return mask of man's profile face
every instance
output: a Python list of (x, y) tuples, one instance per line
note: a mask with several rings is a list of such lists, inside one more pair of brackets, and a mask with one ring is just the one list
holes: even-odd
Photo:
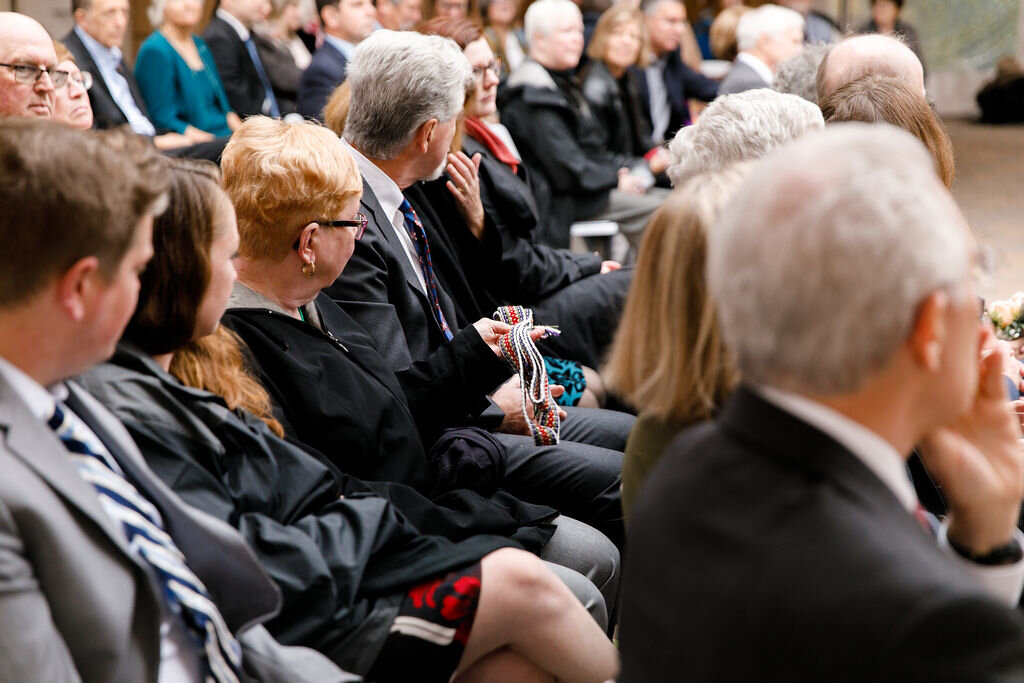
[[(0, 16), (0, 63), (33, 66), (51, 69), (57, 65), (56, 54), (51, 40), (44, 29), (34, 22), (26, 21), (27, 17), (8, 18)], [(54, 105), (54, 85), (48, 73), (41, 73), (35, 81), (26, 83), (16, 80), (14, 69), (0, 66), (0, 116), (34, 117), (51, 118)]]
[(323, 14), (325, 21), (329, 21), (328, 32), (345, 41), (356, 44), (368, 37), (373, 30), (376, 17), (376, 11), (372, 0), (341, 0), (336, 6), (325, 8)]
[(75, 12), (75, 20), (82, 30), (101, 44), (109, 48), (120, 47), (123, 43), (129, 20), (129, 0), (93, 0), (87, 9), (81, 9)]
[(653, 51), (660, 56), (673, 51), (679, 47), (685, 29), (686, 13), (684, 5), (676, 0), (666, 0), (655, 7), (653, 13), (645, 17)]

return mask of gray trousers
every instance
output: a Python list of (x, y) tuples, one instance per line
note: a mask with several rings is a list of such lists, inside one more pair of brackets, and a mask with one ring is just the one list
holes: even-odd
[(631, 247), (634, 251), (638, 249), (644, 230), (651, 215), (657, 210), (671, 191), (664, 188), (650, 187), (644, 195), (635, 195), (624, 193), (616, 189), (611, 190), (609, 194), (609, 204), (601, 211), (594, 215), (586, 217), (582, 220), (607, 220), (617, 222), (621, 232), (629, 242)]
[(608, 538), (594, 528), (568, 517), (560, 516), (553, 521), (557, 527), (556, 532), (538, 555), (546, 564), (569, 588), (603, 629), (608, 630), (611, 615), (616, 604), (620, 570), (620, 555), (618, 550)]

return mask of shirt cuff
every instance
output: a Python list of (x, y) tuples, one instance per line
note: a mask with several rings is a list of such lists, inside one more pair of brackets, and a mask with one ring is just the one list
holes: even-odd
[[(947, 539), (948, 521), (942, 521), (937, 540), (940, 548), (958, 564), (970, 573), (992, 597), (1012, 607), (1017, 607), (1024, 584), (1024, 559), (1010, 565), (988, 566), (977, 564), (962, 556), (951, 547)], [(1015, 530), (1013, 539), (1024, 549), (1024, 534), (1019, 530)]]

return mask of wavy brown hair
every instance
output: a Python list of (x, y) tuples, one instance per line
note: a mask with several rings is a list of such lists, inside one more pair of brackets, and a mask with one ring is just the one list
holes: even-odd
[(237, 336), (222, 327), (210, 335), (195, 340), (196, 317), (210, 281), (210, 249), (223, 221), (223, 212), (230, 210), (229, 200), (219, 184), (220, 172), (213, 163), (187, 160), (168, 160), (168, 208), (153, 224), (153, 258), (140, 278), (139, 302), (123, 338), (152, 356), (173, 352), (170, 372), (185, 384), (221, 396), (232, 410), (242, 408), (258, 416), (279, 436), (284, 430), (273, 416), (269, 395), (252, 374)]

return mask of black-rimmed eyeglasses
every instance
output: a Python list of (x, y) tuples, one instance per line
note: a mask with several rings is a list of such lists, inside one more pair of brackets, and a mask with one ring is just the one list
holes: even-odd
[(349, 227), (356, 228), (354, 236), (354, 240), (360, 240), (364, 232), (367, 225), (367, 219), (363, 213), (357, 213), (354, 219), (350, 220), (332, 220), (318, 219), (313, 221), (324, 227)]
[(53, 68), (43, 67), (27, 64), (12, 64), (0, 63), (0, 67), (8, 68), (12, 70), (16, 81), (23, 83), (33, 83), (37, 82), (43, 73), (48, 73), (53, 84), (54, 88), (60, 88), (65, 84), (70, 74), (66, 71)]
[[(350, 220), (337, 220), (317, 219), (309, 222), (318, 224), (323, 227), (343, 227), (356, 228), (354, 235), (354, 240), (359, 241), (364, 234), (367, 223), (367, 219), (363, 213), (357, 213), (354, 219)], [(297, 238), (292, 248), (299, 249), (299, 241)]]

